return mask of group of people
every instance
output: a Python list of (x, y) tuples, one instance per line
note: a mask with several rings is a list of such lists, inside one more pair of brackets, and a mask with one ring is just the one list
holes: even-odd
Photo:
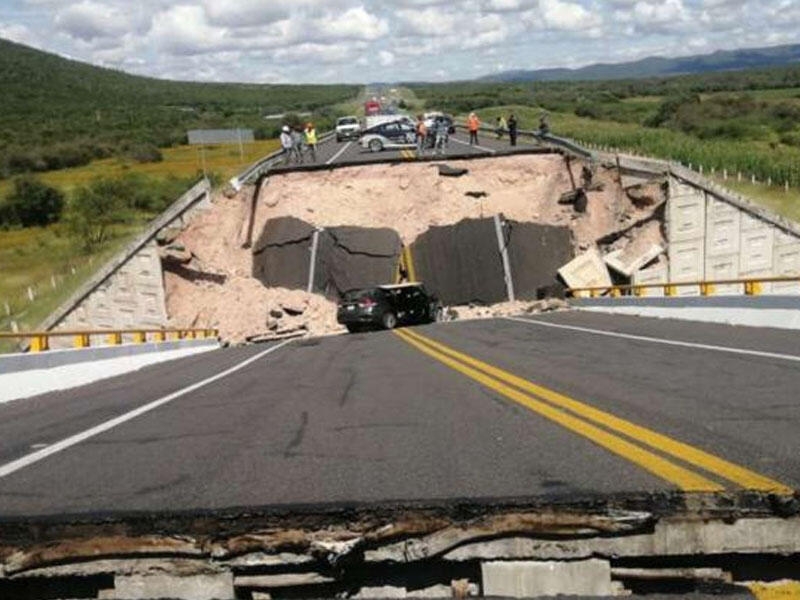
[[(507, 119), (502, 116), (498, 116), (495, 129), (495, 133), (498, 140), (507, 132), (509, 136), (510, 146), (517, 146), (518, 126), (516, 118), (512, 112)], [(476, 113), (472, 112), (467, 118), (466, 125), (469, 132), (469, 145), (479, 145), (478, 134), (481, 123)]]
[(302, 130), (294, 129), (288, 125), (283, 126), (280, 137), (280, 143), (286, 155), (287, 162), (294, 162), (301, 165), (304, 161), (304, 154), (309, 154), (311, 162), (316, 162), (317, 133), (313, 123), (308, 122)]
[(416, 149), (418, 157), (422, 156), (431, 138), (433, 143), (434, 154), (444, 154), (449, 138), (449, 123), (444, 119), (434, 119), (433, 125), (430, 129), (425, 122), (423, 115), (418, 115), (416, 126)]
[(509, 141), (511, 146), (517, 146), (518, 124), (516, 118), (512, 112), (507, 119), (502, 116), (498, 116), (496, 121), (495, 132), (497, 140), (502, 139), (503, 135), (507, 132), (509, 136)]

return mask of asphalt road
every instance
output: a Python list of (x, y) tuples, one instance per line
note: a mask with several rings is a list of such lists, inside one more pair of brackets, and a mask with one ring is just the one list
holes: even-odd
[[(337, 164), (379, 162), (402, 160), (416, 160), (416, 149), (412, 146), (402, 149), (386, 149), (377, 153), (361, 147), (358, 141), (348, 141), (336, 142), (335, 137), (318, 144), (316, 161), (311, 161), (306, 157), (302, 166), (326, 164)], [(539, 146), (530, 137), (519, 137), (517, 146), (511, 148), (507, 135), (498, 140), (495, 134), (487, 132), (479, 132), (479, 145), (470, 145), (468, 133), (459, 129), (455, 134), (450, 136), (448, 145), (442, 157), (455, 156), (490, 156), (530, 150)], [(436, 158), (433, 149), (427, 149), (423, 158)], [(292, 163), (286, 166), (297, 167)]]
[[(795, 334), (783, 331), (568, 312), (535, 317), (531, 323), (505, 319), (448, 323), (402, 330), (295, 341), (281, 347), (257, 346), (222, 350), (164, 364), (77, 389), (0, 405), (0, 513), (3, 517), (408, 500), (520, 498), (563, 499), (690, 488), (698, 482), (730, 490), (775, 484), (783, 491), (800, 486), (800, 399), (800, 359)], [(162, 404), (62, 448), (58, 443), (167, 396)], [(179, 396), (168, 396), (230, 368), (239, 369)], [(3, 469), (17, 460), (24, 465), (5, 475)], [(53, 454), (25, 463), (34, 454), (49, 449)]]

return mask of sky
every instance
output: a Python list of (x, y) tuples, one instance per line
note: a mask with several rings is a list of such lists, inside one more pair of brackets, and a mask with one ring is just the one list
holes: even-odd
[(441, 81), (469, 79), (506, 70), (582, 66), (598, 62), (622, 62), (650, 56), (683, 56), (730, 49), (800, 42), (800, 0), (225, 0), (0, 0), (0, 37), (82, 61), (134, 73), (167, 79), (269, 83), (365, 83), (375, 81)]

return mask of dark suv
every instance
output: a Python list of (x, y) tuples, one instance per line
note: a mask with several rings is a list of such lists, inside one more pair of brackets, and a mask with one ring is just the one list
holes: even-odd
[(379, 327), (391, 329), (400, 324), (427, 323), (441, 320), (443, 312), (439, 300), (433, 295), (428, 293), (421, 283), (407, 283), (405, 284), (387, 285), (348, 291), (339, 303), (337, 313), (337, 321), (345, 325), (350, 332), (361, 331), (368, 328)]

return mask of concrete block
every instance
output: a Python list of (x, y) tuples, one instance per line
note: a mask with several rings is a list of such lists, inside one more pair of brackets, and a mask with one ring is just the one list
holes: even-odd
[(637, 248), (633, 245), (627, 248), (614, 251), (608, 254), (603, 257), (604, 262), (610, 267), (616, 271), (628, 277), (632, 277), (633, 273), (639, 270), (654, 259), (664, 252), (664, 248), (657, 244), (653, 243), (643, 249)]
[(590, 250), (574, 259), (559, 269), (558, 273), (568, 286), (573, 288), (594, 287), (610, 287), (612, 284), (607, 268), (600, 255), (599, 251), (595, 248)]
[[(632, 281), (633, 285), (640, 284), (662, 284), (668, 282), (668, 267), (664, 264), (637, 271), (633, 274)], [(648, 288), (646, 291), (646, 296), (651, 297), (660, 297), (664, 295), (663, 288)]]
[[(796, 275), (800, 276), (800, 241), (796, 241), (789, 244), (776, 245), (773, 250), (773, 274), (776, 276), (789, 276)], [(772, 284), (772, 293), (777, 294), (800, 294), (800, 283), (796, 282), (776, 282)], [(776, 243), (781, 234), (776, 229)]]
[(774, 243), (777, 248), (777, 246), (792, 245), (800, 242), (800, 237), (783, 229), (776, 227), (775, 232)]
[[(740, 274), (760, 272), (771, 274), (773, 266), (774, 227), (763, 221), (753, 222), (756, 220), (743, 214), (742, 223), (740, 254)], [(744, 227), (747, 220), (748, 226)]]
[[(736, 253), (723, 256), (707, 256), (705, 260), (705, 281), (732, 280), (739, 279), (739, 254)], [(714, 295), (734, 295), (743, 293), (743, 286), (740, 284), (721, 284), (715, 286)]]
[(166, 598), (182, 600), (231, 600), (235, 598), (232, 572), (198, 575), (183, 577), (167, 575), (144, 575), (114, 576), (116, 598), (138, 598), (157, 599)]
[(526, 561), (502, 561), (484, 562), (481, 566), (483, 582), (483, 595), (516, 598), (567, 595), (608, 596), (614, 594), (615, 588), (612, 584), (610, 564), (606, 560), (590, 559), (581, 561), (569, 562), (546, 561), (542, 562)]
[(676, 177), (669, 177), (669, 199), (695, 195), (699, 190), (697, 188), (690, 184), (675, 178)]
[[(704, 279), (704, 241), (700, 239), (688, 241), (671, 243), (668, 251), (669, 257), (669, 282), (683, 282), (700, 281)], [(691, 286), (684, 286), (677, 289), (678, 295), (699, 295), (699, 287)]]
[(702, 239), (705, 234), (705, 208), (706, 204), (705, 193), (700, 190), (695, 190), (693, 194), (679, 197), (670, 197), (668, 203), (667, 217), (668, 225), (668, 236), (670, 243), (698, 239)]
[(726, 202), (718, 200), (713, 197), (709, 196), (707, 201), (706, 214), (706, 256), (715, 256), (728, 255), (739, 252), (741, 219), (741, 211), (736, 207)]
[(315, 572), (302, 572), (298, 573), (288, 573), (264, 575), (240, 575), (235, 578), (235, 586), (240, 587), (271, 588), (293, 587), (296, 586), (324, 584), (334, 582), (334, 579)]

